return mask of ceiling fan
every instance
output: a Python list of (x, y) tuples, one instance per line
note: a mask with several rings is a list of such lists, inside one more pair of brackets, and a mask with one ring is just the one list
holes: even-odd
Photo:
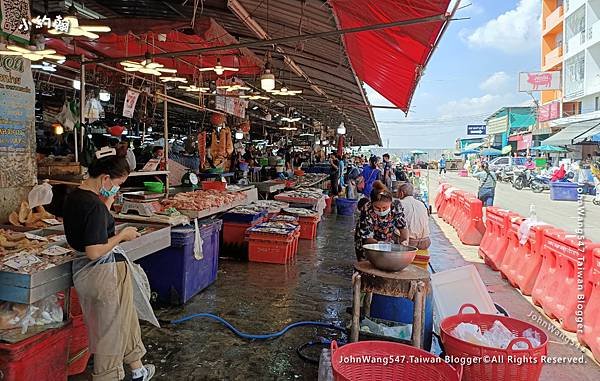
[(199, 69), (201, 72), (208, 71), (214, 71), (217, 75), (221, 75), (226, 71), (232, 71), (236, 72), (239, 71), (239, 68), (227, 67), (222, 66), (220, 58), (217, 58), (216, 65), (212, 67), (201, 68)]
[(269, 97), (265, 96), (258, 92), (253, 92), (255, 93), (252, 93), (240, 95), (240, 98), (244, 99), (255, 100), (266, 100), (270, 99)]
[(174, 82), (187, 83), (187, 78), (183, 77), (173, 76), (163, 76), (159, 79), (163, 82)]
[(223, 89), (228, 92), (238, 91), (242, 91), (251, 90), (251, 88), (243, 85), (238, 84), (235, 84), (231, 85), (223, 85), (217, 86), (217, 89)]
[(34, 47), (26, 48), (14, 45), (8, 45), (4, 49), (0, 50), (0, 55), (11, 56), (21, 56), (32, 61), (39, 61), (45, 59), (49, 59), (58, 61), (62, 61), (66, 60), (66, 57), (61, 55), (56, 54), (56, 51), (52, 49), (36, 50)]
[(196, 85), (192, 84), (193, 85), (185, 86), (178, 86), (178, 88), (188, 92), (193, 92), (206, 93), (210, 91), (210, 88), (206, 87), (197, 87)]
[(160, 76), (164, 73), (177, 73), (177, 69), (165, 68), (164, 65), (156, 62), (153, 62), (150, 54), (146, 52), (146, 59), (140, 62), (126, 60), (119, 63), (124, 67), (124, 71), (133, 72), (139, 72), (145, 74), (150, 74)]
[(290, 90), (284, 85), (281, 89), (277, 89), (269, 91), (269, 93), (280, 96), (292, 96), (303, 93), (302, 92), (302, 90)]
[[(79, 36), (87, 37), (91, 39), (96, 39), (100, 37), (97, 33), (104, 33), (112, 31), (110, 27), (101, 25), (97, 26), (87, 26), (79, 25), (79, 21), (76, 16), (72, 15), (66, 17), (54, 25), (53, 28), (48, 30), (48, 33), (54, 35), (61, 35), (63, 34), (76, 37), (81, 37)], [(62, 23), (61, 27), (59, 25)]]

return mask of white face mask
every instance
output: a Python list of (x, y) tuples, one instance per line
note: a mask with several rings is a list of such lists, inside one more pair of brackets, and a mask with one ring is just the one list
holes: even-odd
[(375, 211), (376, 214), (381, 217), (385, 217), (386, 216), (390, 213), (391, 209), (392, 208), (389, 208), (383, 211)]

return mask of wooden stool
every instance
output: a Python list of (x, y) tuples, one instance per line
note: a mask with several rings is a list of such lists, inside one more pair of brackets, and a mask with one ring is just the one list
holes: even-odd
[(428, 271), (411, 264), (400, 272), (388, 272), (377, 269), (368, 260), (354, 263), (355, 272), (352, 279), (353, 287), (353, 312), (351, 328), (351, 342), (358, 341), (360, 329), (360, 304), (361, 292), (366, 292), (363, 309), (366, 317), (370, 315), (370, 307), (373, 293), (387, 296), (408, 298), (414, 302), (414, 310), (411, 342), (414, 347), (423, 348), (424, 335), (425, 299), (430, 287), (430, 277)]

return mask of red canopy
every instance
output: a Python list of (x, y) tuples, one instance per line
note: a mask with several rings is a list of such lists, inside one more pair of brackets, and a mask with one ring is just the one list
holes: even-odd
[[(357, 33), (346, 34), (343, 38), (350, 61), (358, 77), (395, 105), (407, 112), (419, 78), (437, 42), (445, 20), (430, 22)], [(380, 0), (376, 1), (364, 0), (329, 0), (337, 19), (339, 29), (345, 29), (405, 20), (410, 20), (446, 14), (450, 0)]]

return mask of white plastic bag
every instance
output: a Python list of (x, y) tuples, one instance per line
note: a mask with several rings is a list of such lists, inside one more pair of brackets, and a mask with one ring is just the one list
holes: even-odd
[(34, 186), (28, 195), (28, 199), (29, 207), (32, 209), (38, 206), (46, 205), (51, 203), (53, 197), (52, 186), (46, 181), (42, 182), (44, 183)]
[(203, 258), (203, 241), (200, 234), (199, 230), (198, 221), (196, 218), (194, 221), (195, 226), (195, 230), (194, 251), (194, 257), (198, 260), (202, 260)]

